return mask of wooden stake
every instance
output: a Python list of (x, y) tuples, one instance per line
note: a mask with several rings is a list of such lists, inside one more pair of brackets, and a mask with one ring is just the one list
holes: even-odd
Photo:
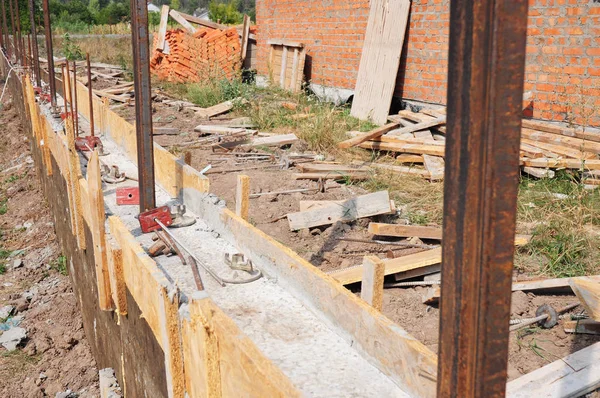
[(361, 289), (361, 298), (368, 303), (374, 308), (379, 311), (382, 311), (383, 299), (383, 294), (385, 271), (385, 265), (382, 260), (375, 256), (365, 256), (363, 262), (363, 267)]
[(249, 204), (250, 186), (250, 177), (245, 175), (237, 175), (236, 202), (236, 214), (242, 218), (247, 221), (248, 219)]

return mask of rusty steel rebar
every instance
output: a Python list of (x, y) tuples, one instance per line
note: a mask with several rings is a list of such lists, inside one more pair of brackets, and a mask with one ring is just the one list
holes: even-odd
[(447, 100), (447, 126), (445, 158), (443, 241), (442, 294), (440, 301), (440, 320), (437, 395), (441, 397), (503, 397), (506, 389), (510, 310), (517, 194), (519, 178), (519, 149), (523, 94), (528, 1), (481, 0), (477, 1), (451, 0)]
[(23, 60), (25, 56), (25, 50), (23, 46), (22, 39), (21, 31), (20, 16), (20, 11), (19, 2), (18, 0), (14, 0), (15, 4), (16, 24), (16, 31), (17, 35), (16, 37), (19, 48), (19, 51), (21, 64), (23, 64)]
[(29, 13), (31, 29), (30, 45), (31, 49), (33, 68), (34, 73), (35, 77), (36, 86), (41, 88), (41, 78), (39, 60), (39, 55), (37, 39), (37, 31), (35, 21), (35, 5), (34, 0), (28, 0), (29, 9)]
[(147, 4), (145, 0), (130, 0), (132, 32), (132, 41), (134, 72), (133, 70), (134, 82), (136, 121), (136, 132), (140, 201), (140, 213), (155, 208), (155, 188), (152, 127), (152, 105), (149, 62), (149, 48)]
[(47, 54), (48, 62), (48, 77), (50, 89), (51, 99), (51, 106), (54, 111), (57, 105), (56, 98), (56, 87), (54, 65), (53, 52), (52, 37), (50, 16), (49, 7), (49, 0), (42, 0), (43, 8), (44, 19), (45, 37)]
[(15, 15), (13, 3), (13, 0), (9, 0), (9, 4), (11, 20), (11, 44), (16, 61), (17, 63), (20, 57), (20, 53), (18, 47), (18, 43), (16, 46), (16, 40), (15, 19)]
[[(65, 118), (68, 113), (69, 113), (68, 104), (67, 98), (66, 98), (64, 90), (63, 91), (63, 98), (64, 108)], [(65, 65), (63, 64), (61, 68), (62, 69), (63, 81), (66, 74), (65, 71)], [(65, 85), (63, 82), (63, 87), (64, 89)]]
[(72, 103), (72, 108), (74, 108), (73, 112), (73, 118), (75, 137), (79, 136), (79, 126), (78, 122), (79, 116), (78, 112), (77, 89), (77, 76), (76, 61), (73, 61), (73, 85), (70, 84), (71, 81), (69, 79), (69, 86), (72, 91), (72, 96), (73, 100)]
[(11, 58), (11, 53), (12, 55), (9, 45), (9, 39), (7, 23), (6, 15), (5, 2), (6, 1), (2, 0), (0, 3), (1, 4), (2, 18), (2, 26), (4, 39), (3, 40), (3, 47), (6, 51), (9, 59)]
[(70, 111), (71, 119), (71, 124), (74, 131), (75, 131), (75, 118), (73, 104), (73, 100), (71, 83), (70, 76), (70, 70), (69, 61), (65, 59), (65, 73), (63, 77), (63, 95), (65, 103), (68, 103), (69, 106), (67, 112), (67, 117)]
[(93, 98), (92, 77), (91, 68), (90, 57), (89, 53), (86, 53), (87, 73), (88, 90), (89, 104), (89, 112), (90, 134), (92, 137), (95, 136), (94, 113), (93, 106)]

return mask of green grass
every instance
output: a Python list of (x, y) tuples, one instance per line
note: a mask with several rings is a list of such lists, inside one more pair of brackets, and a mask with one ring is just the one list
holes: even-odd
[(4, 215), (7, 213), (8, 209), (8, 203), (7, 205), (8, 199), (4, 199), (0, 201), (0, 215)]
[(67, 262), (67, 258), (63, 255), (62, 255), (58, 257), (58, 258), (51, 262), (50, 266), (61, 274), (66, 276), (67, 274), (68, 276)]

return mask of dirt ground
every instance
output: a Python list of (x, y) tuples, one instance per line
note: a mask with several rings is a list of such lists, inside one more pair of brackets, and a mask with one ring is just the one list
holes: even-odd
[[(5, 100), (0, 111), (0, 151), (3, 155), (0, 161), (0, 200), (4, 208), (0, 210), (0, 245), (5, 271), (0, 274), (0, 308), (8, 305), (14, 307), (9, 318), (0, 319), (0, 327), (20, 321), (18, 326), (26, 330), (27, 335), (13, 352), (0, 346), (0, 397), (99, 397), (98, 372), (84, 334), (82, 321), (66, 270), (66, 264), (57, 243), (52, 220), (44, 200), (30, 155), (29, 142), (19, 121), (15, 107), (11, 106), (10, 98)], [(19, 166), (6, 172), (9, 167)]]
[[(363, 256), (375, 254), (383, 258), (391, 256), (390, 251), (397, 257), (417, 252), (422, 249), (342, 241), (338, 238), (372, 239), (367, 230), (369, 222), (405, 223), (401, 207), (396, 215), (379, 216), (344, 224), (340, 223), (296, 232), (290, 231), (285, 214), (299, 210), (299, 200), (335, 200), (346, 199), (368, 192), (358, 186), (341, 184), (329, 181), (328, 185), (335, 186), (324, 193), (299, 193), (262, 196), (250, 199), (249, 222), (276, 239), (293, 249), (304, 258), (325, 272), (360, 264)], [(236, 163), (235, 157), (203, 149), (191, 149), (191, 165), (199, 171), (210, 164), (214, 167), (206, 174), (210, 180), (211, 192), (226, 200), (228, 207), (233, 209), (237, 175), (241, 173), (251, 176), (251, 193), (257, 193), (316, 187), (315, 181), (295, 180), (292, 175), (297, 169), (282, 170), (277, 167), (264, 168), (271, 165), (263, 162)], [(511, 333), (509, 352), (508, 377), (512, 380), (600, 340), (600, 336), (566, 334), (560, 324), (551, 329), (542, 329), (535, 326)], [(385, 290), (383, 312), (388, 317), (400, 325), (434, 351), (438, 350), (439, 318), (439, 307), (423, 305), (423, 296), (429, 287), (391, 288)], [(532, 293), (514, 292), (513, 298), (512, 318), (534, 317), (536, 309), (544, 303), (560, 308), (578, 301), (574, 295), (536, 295)], [(191, 116), (175, 112), (170, 108), (158, 106), (156, 114), (162, 118), (170, 114), (183, 134), (179, 136), (165, 135), (155, 137), (156, 142), (168, 148), (174, 144), (192, 140), (198, 134), (192, 132), (195, 125), (212, 123), (195, 119)], [(303, 145), (294, 145), (287, 153), (297, 150)], [(526, 275), (517, 275), (520, 280), (533, 278)], [(245, 171), (221, 172), (245, 167)], [(360, 286), (350, 286), (358, 295)], [(435, 240), (423, 243), (439, 244)], [(578, 308), (570, 313), (576, 313), (582, 309)]]

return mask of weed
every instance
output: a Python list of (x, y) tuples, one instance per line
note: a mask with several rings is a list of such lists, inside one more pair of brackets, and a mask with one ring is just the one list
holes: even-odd
[(12, 253), (13, 252), (4, 249), (0, 249), (0, 259), (3, 260), (8, 258)]
[(6, 271), (6, 265), (1, 263), (0, 264), (0, 275), (5, 273)]
[(80, 60), (84, 59), (82, 51), (78, 44), (72, 41), (68, 32), (63, 37), (63, 50), (65, 57), (69, 60)]
[(64, 275), (68, 275), (67, 262), (67, 258), (63, 255), (61, 255), (55, 260), (50, 264), (52, 268), (57, 270), (60, 274)]
[(566, 230), (560, 225), (553, 224), (548, 226), (542, 225), (537, 228), (529, 247), (533, 254), (542, 254), (549, 260), (542, 272), (558, 277), (571, 277), (585, 275), (587, 271), (586, 259), (589, 254), (589, 244), (585, 237), (570, 230)]
[(12, 176), (8, 178), (3, 182), (6, 183), (12, 183), (18, 180), (19, 180), (20, 176), (18, 175), (12, 175)]
[(7, 205), (8, 199), (4, 199), (0, 201), (0, 215), (4, 215), (7, 213), (8, 209), (8, 203)]

